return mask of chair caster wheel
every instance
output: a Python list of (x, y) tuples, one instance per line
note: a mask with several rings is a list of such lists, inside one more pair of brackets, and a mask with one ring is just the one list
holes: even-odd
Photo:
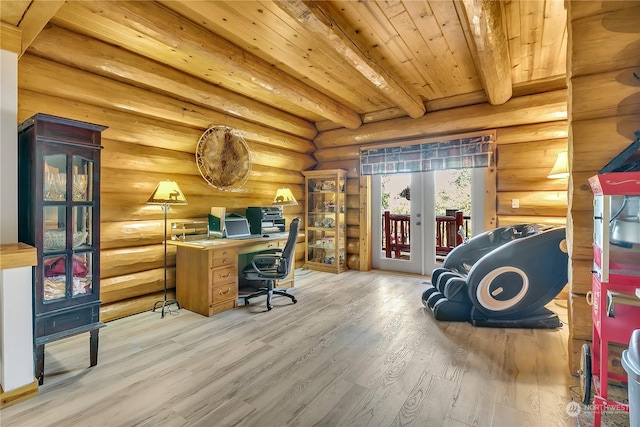
[(267, 305), (267, 309), (268, 311), (272, 310), (273, 306), (271, 305)]
[(248, 305), (246, 306), (250, 305), (249, 299), (245, 298), (244, 305)]
[(292, 301), (294, 304), (297, 303), (297, 299), (293, 298)]

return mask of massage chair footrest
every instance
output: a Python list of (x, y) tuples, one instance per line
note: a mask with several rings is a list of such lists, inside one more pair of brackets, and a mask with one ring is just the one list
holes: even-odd
[(504, 328), (551, 329), (555, 329), (560, 328), (562, 324), (556, 313), (544, 308), (526, 317), (512, 318), (488, 318), (474, 308), (471, 311), (470, 321), (474, 326), (481, 327)]

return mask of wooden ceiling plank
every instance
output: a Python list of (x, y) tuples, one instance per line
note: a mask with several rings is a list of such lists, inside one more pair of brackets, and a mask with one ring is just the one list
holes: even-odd
[[(317, 132), (313, 124), (300, 118), (207, 82), (131, 52), (79, 34), (55, 25), (50, 25), (32, 44), (29, 53), (80, 69), (138, 86), (151, 88), (159, 92), (166, 92), (182, 99), (217, 110), (236, 117), (275, 128), (311, 140)], [(58, 46), (73, 46), (74, 55), (69, 55)]]
[[(293, 100), (301, 107), (349, 128), (357, 128), (361, 123), (358, 113), (337, 102), (327, 95), (283, 72), (264, 61), (198, 26), (158, 4), (151, 2), (124, 2), (67, 2), (59, 11), (55, 18), (60, 20), (64, 26), (77, 27), (78, 14), (83, 15), (84, 26), (83, 30), (97, 38), (108, 37), (110, 41), (125, 46), (141, 54), (170, 65), (185, 72), (216, 83), (282, 109)], [(211, 68), (219, 69), (213, 76)]]
[(541, 30), (537, 25), (537, 20), (535, 14), (538, 9), (537, 1), (528, 1), (520, 1), (520, 14), (521, 36), (522, 62), (523, 65), (524, 79), (528, 81), (535, 80), (535, 61), (536, 43), (540, 41), (537, 32)]
[(509, 1), (511, 2), (505, 2), (504, 7), (507, 36), (512, 73), (512, 83), (515, 84), (525, 81), (522, 64), (521, 42), (520, 9), (520, 2)]
[(545, 14), (545, 5), (548, 1), (539, 1), (531, 2), (535, 5), (535, 9), (533, 13), (533, 19), (531, 20), (534, 24), (532, 35), (533, 44), (531, 45), (533, 49), (533, 69), (532, 80), (536, 80), (545, 76), (545, 71), (544, 64), (542, 61), (542, 57), (541, 53), (543, 44), (543, 40), (545, 19), (544, 12)]
[(435, 56), (431, 47), (427, 45), (421, 36), (420, 32), (416, 31), (416, 25), (409, 15), (406, 10), (401, 13), (396, 13), (392, 16), (388, 16), (389, 21), (392, 23), (400, 39), (411, 54), (410, 63), (419, 71), (421, 85), (427, 84), (439, 88), (438, 97), (447, 96), (454, 88), (454, 81), (450, 79), (450, 73), (444, 73), (438, 61), (431, 61)]
[(65, 2), (65, 0), (34, 0), (26, 11), (18, 27), (22, 30), (22, 48), (21, 55), (25, 52), (45, 26)]
[[(314, 37), (306, 37), (307, 30), (299, 25), (277, 7), (270, 7), (270, 3), (253, 2), (249, 5), (245, 2), (178, 2), (169, 0), (161, 2), (172, 10), (186, 17), (268, 62), (287, 73), (317, 89), (330, 94), (333, 98), (357, 111), (365, 111), (388, 106), (390, 102), (365, 84), (354, 84), (351, 66), (333, 56), (325, 56), (322, 45)], [(274, 10), (279, 11), (281, 16), (275, 15)], [(360, 89), (354, 91), (354, 86)]]
[[(437, 87), (424, 81), (424, 72), (418, 69), (419, 65), (412, 60), (413, 56), (409, 47), (403, 42), (395, 29), (375, 2), (342, 2), (342, 7), (338, 12), (334, 10), (332, 16), (339, 20), (345, 13), (350, 21), (354, 21), (352, 14), (359, 17), (357, 20), (362, 26), (355, 29), (358, 34), (350, 37), (360, 40), (359, 44), (364, 47), (369, 46), (368, 55), (384, 66), (393, 69), (414, 87), (415, 92), (424, 98), (429, 99), (442, 96), (438, 91)], [(326, 8), (327, 2), (322, 2), (321, 6)], [(346, 13), (353, 9), (353, 13)]]
[(567, 38), (567, 15), (563, 2), (546, 0), (543, 13), (543, 28), (541, 41), (540, 60), (540, 70), (547, 76), (557, 74), (557, 68), (566, 69), (566, 51), (561, 51)]
[(511, 72), (508, 48), (504, 31), (502, 12), (500, 2), (480, 0), (465, 0), (456, 3), (463, 27), (473, 54), (477, 62), (477, 68), (490, 103), (494, 105), (503, 104), (511, 98), (512, 92)]
[[(260, 0), (261, 4), (275, 16), (291, 28), (291, 45), (297, 45), (300, 51), (300, 58), (304, 58), (308, 63), (296, 69), (290, 69), (291, 73), (304, 80), (310, 78), (306, 71), (311, 63), (314, 70), (318, 71), (317, 77), (313, 82), (323, 91), (340, 100), (344, 100), (347, 105), (354, 105), (361, 112), (385, 108), (395, 104), (376, 87), (370, 84), (366, 77), (360, 73), (354, 73), (353, 65), (330, 45), (326, 44), (322, 38), (317, 36), (312, 30), (285, 11), (280, 5), (280, 1)], [(282, 57), (283, 62), (290, 62), (289, 56)]]
[[(459, 94), (482, 90), (481, 82), (466, 41), (463, 29), (459, 22), (454, 3), (446, 2), (436, 1), (429, 3), (430, 8), (442, 35), (448, 46), (455, 63), (455, 67), (460, 76), (461, 82), (459, 88)], [(420, 5), (420, 2), (407, 2), (408, 5)], [(423, 25), (418, 28), (422, 29)]]
[[(480, 85), (478, 80), (478, 87), (474, 89), (469, 88), (467, 78), (462, 74), (444, 31), (454, 21), (458, 22), (456, 17), (447, 16), (446, 2), (434, 2), (431, 6), (426, 2), (419, 2), (405, 1), (404, 4), (412, 21), (410, 31), (416, 34), (415, 46), (419, 46), (421, 51), (416, 51), (416, 60), (420, 62), (427, 74), (437, 76), (442, 97), (448, 97), (480, 89)], [(411, 33), (405, 33), (408, 40)], [(475, 68), (472, 74), (476, 75)], [(440, 19), (436, 14), (437, 9)], [(426, 78), (427, 82), (432, 79)], [(466, 45), (466, 40), (462, 42)], [(472, 62), (470, 58), (467, 62)]]
[(426, 111), (422, 100), (415, 96), (409, 88), (405, 87), (401, 80), (389, 73), (368, 57), (362, 49), (346, 35), (337, 23), (312, 4), (306, 4), (299, 0), (289, 0), (289, 1), (277, 3), (282, 9), (312, 32), (322, 43), (336, 51), (373, 85), (384, 93), (386, 97), (408, 113), (410, 117), (417, 118), (422, 116)]
[[(395, 61), (389, 61), (391, 66), (397, 69), (408, 80), (425, 99), (443, 98), (450, 87), (442, 82), (447, 80), (445, 76), (437, 66), (431, 49), (427, 46), (416, 31), (415, 25), (408, 15), (405, 8), (400, 14), (398, 7), (388, 8), (385, 0), (368, 3), (369, 9), (376, 15), (378, 20), (385, 22), (385, 26), (391, 35), (389, 45), (391, 57)], [(416, 41), (418, 45), (413, 45)]]

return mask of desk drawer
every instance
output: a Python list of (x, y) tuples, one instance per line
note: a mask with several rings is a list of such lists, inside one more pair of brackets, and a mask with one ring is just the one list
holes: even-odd
[(235, 264), (224, 267), (216, 268), (211, 270), (211, 282), (213, 286), (216, 286), (229, 283), (237, 283), (237, 267)]
[(216, 286), (213, 287), (212, 294), (212, 304), (217, 304), (228, 300), (232, 300), (237, 298), (238, 294), (237, 284), (235, 282)]
[(278, 249), (278, 242), (274, 240), (270, 241), (253, 243), (249, 245), (247, 245), (242, 248), (242, 252), (246, 254), (249, 253), (255, 253), (267, 250)]
[(225, 249), (221, 249), (213, 251), (211, 255), (212, 257), (212, 267), (218, 267), (228, 265), (235, 265), (237, 262), (237, 249), (232, 249), (227, 248)]

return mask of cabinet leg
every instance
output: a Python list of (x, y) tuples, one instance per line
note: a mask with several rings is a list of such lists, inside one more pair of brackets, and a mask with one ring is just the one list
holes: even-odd
[(97, 365), (98, 355), (99, 332), (99, 329), (95, 329), (90, 331), (90, 367)]
[(42, 385), (44, 381), (44, 344), (36, 345), (35, 352), (35, 377), (37, 378), (39, 385)]

